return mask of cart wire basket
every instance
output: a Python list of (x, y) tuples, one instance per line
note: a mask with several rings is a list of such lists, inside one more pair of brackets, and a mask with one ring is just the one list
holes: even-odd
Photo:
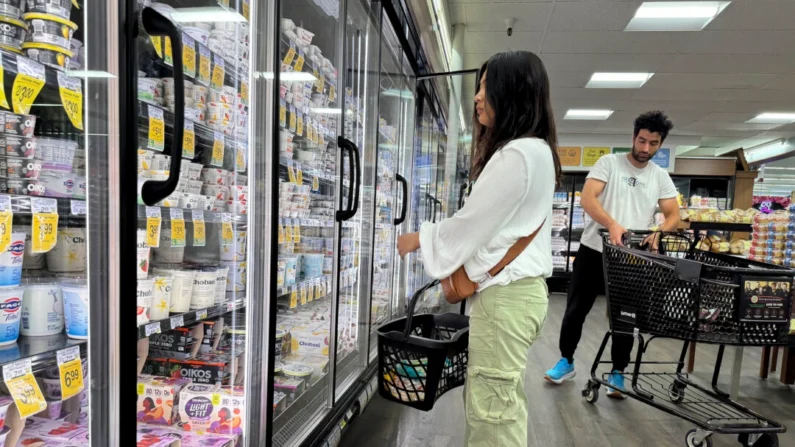
[[(779, 446), (777, 434), (786, 431), (786, 427), (737, 403), (718, 387), (718, 378), (726, 345), (751, 346), (781, 345), (787, 343), (795, 270), (732, 256), (696, 250), (700, 236), (683, 233), (632, 232), (625, 235), (622, 246), (612, 245), (604, 232), (603, 260), (610, 329), (605, 335), (591, 369), (591, 377), (581, 393), (589, 403), (597, 402), (600, 386), (611, 387), (607, 377), (612, 373), (597, 374), (598, 365), (613, 363), (601, 360), (608, 341), (615, 335), (632, 336), (638, 340), (637, 352), (628, 372), (618, 372), (630, 383), (620, 393), (672, 415), (686, 420), (698, 427), (685, 434), (686, 446), (712, 446), (712, 434), (736, 434), (740, 443), (745, 446), (768, 447)], [(710, 388), (700, 385), (683, 372), (687, 350), (692, 341), (719, 345)], [(643, 361), (651, 340), (656, 338), (671, 338), (685, 341), (677, 361)], [(656, 253), (647, 251), (650, 235), (658, 240)], [(664, 365), (675, 366), (675, 371), (660, 371)]]
[(420, 289), (414, 294), (408, 307), (406, 316), (386, 323), (377, 329), (378, 343), (378, 367), (379, 393), (385, 399), (425, 411), (431, 410), (436, 400), (449, 390), (464, 384), (467, 370), (469, 330), (469, 317), (453, 313), (413, 315), (419, 296), (440, 283), (436, 280), (429, 283)]

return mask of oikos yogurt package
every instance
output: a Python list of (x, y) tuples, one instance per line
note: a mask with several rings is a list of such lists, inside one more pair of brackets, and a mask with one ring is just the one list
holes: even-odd
[(20, 232), (13, 232), (11, 236), (11, 241), (8, 247), (4, 252), (0, 253), (0, 287), (17, 286), (20, 284), (25, 246), (25, 234)]
[(65, 327), (67, 336), (71, 338), (84, 339), (88, 339), (88, 288), (86, 284), (74, 281), (67, 281), (62, 284), (62, 289), (64, 301), (64, 311)]
[(55, 247), (46, 254), (48, 269), (53, 272), (85, 272), (87, 263), (86, 252), (86, 237), (84, 228), (59, 228), (57, 235), (57, 241)]
[(22, 305), (21, 334), (25, 336), (48, 336), (61, 333), (64, 328), (64, 308), (61, 288), (58, 284), (51, 283), (47, 284), (25, 284)]
[(16, 343), (19, 336), (21, 309), (24, 289), (19, 287), (0, 289), (0, 345), (7, 345)]

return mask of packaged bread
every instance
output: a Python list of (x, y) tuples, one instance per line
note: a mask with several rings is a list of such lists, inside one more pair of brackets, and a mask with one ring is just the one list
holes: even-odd
[(744, 246), (744, 243), (742, 239), (735, 239), (730, 242), (730, 253), (733, 254), (742, 254)]

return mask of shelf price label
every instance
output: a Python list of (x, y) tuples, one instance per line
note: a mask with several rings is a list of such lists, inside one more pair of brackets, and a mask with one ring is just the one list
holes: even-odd
[(305, 60), (304, 53), (303, 55), (303, 50), (299, 50), (298, 56), (295, 62), (294, 68), (293, 71), (296, 72), (300, 72), (302, 71)]
[(317, 175), (313, 175), (312, 180), (312, 191), (318, 191), (319, 189), (319, 179)]
[(333, 102), (334, 100), (335, 102), (336, 96), (335, 88), (333, 85), (329, 85), (329, 100)]
[(173, 58), (171, 42), (169, 37), (165, 37), (165, 49), (164, 62), (168, 65), (173, 66)]
[(222, 225), (221, 238), (221, 245), (234, 245), (234, 236), (232, 226), (232, 213), (222, 213), (221, 216)]
[(159, 321), (156, 321), (145, 325), (145, 336), (148, 337), (152, 335), (153, 334), (157, 334), (161, 333), (161, 326)]
[(198, 320), (203, 320), (207, 318), (208, 314), (208, 312), (206, 308), (205, 309), (197, 310), (195, 319)]
[(34, 253), (42, 253), (50, 251), (55, 245), (57, 241), (58, 213), (58, 204), (56, 199), (48, 199), (34, 198), (30, 200), (33, 214), (32, 233), (31, 242), (32, 246), (31, 251)]
[(293, 228), (290, 219), (286, 219), (284, 223), (284, 242), (289, 243), (293, 242)]
[(313, 280), (308, 287), (307, 294), (307, 301), (310, 302), (314, 300), (315, 294), (315, 284), (314, 280)]
[(224, 155), (225, 139), (223, 132), (219, 131), (214, 131), (213, 134), (214, 137), (212, 151), (210, 164), (216, 166), (223, 166)]
[(70, 203), (71, 214), (78, 216), (83, 216), (87, 215), (87, 206), (85, 200), (71, 200)]
[(297, 131), (296, 130), (296, 114), (294, 106), (290, 105), (289, 108), (289, 130), (293, 132)]
[(299, 243), (301, 242), (300, 221), (299, 219), (294, 219), (293, 222), (293, 242), (295, 243)]
[(31, 360), (29, 358), (7, 364), (3, 366), (3, 377), (6, 385), (16, 405), (20, 415), (23, 419), (40, 412), (47, 408), (47, 404), (36, 380), (32, 373)]
[(291, 43), (289, 48), (283, 59), (283, 64), (286, 65), (292, 65), (292, 63), (296, 55), (296, 51), (294, 46), (295, 45)]
[(162, 40), (160, 36), (150, 36), (150, 39), (155, 49), (156, 53), (158, 57), (163, 58), (162, 49)]
[(65, 400), (80, 393), (84, 389), (83, 370), (79, 346), (74, 346), (60, 350), (56, 353), (60, 379), (62, 400)]
[(171, 232), (171, 247), (185, 247), (186, 243), (185, 224), (183, 210), (179, 208), (170, 208)]
[(212, 73), (211, 74), (212, 57), (212, 53), (208, 47), (198, 42), (199, 54), (199, 70), (197, 82), (206, 86), (210, 84)]
[(307, 293), (307, 289), (306, 285), (302, 285), (300, 288), (300, 301), (301, 305), (305, 305), (307, 302), (307, 298), (308, 294)]
[(28, 114), (33, 103), (45, 84), (45, 69), (44, 65), (22, 56), (17, 56), (17, 74), (13, 82), (12, 91), (12, 100), (14, 113), (21, 114)]
[(13, 213), (11, 206), (10, 196), (4, 195), (0, 195), (0, 252), (5, 252), (11, 242), (12, 229)]
[(213, 64), (214, 64), (211, 81), (211, 87), (219, 91), (223, 86), (225, 74), (225, 63), (223, 58), (219, 55), (213, 53)]
[(296, 308), (298, 303), (298, 293), (295, 286), (292, 286), (290, 290), (291, 290), (290, 293), (289, 308), (292, 309)]
[(193, 246), (198, 247), (202, 247), (206, 245), (206, 233), (204, 213), (202, 210), (192, 210), (193, 232)]
[(246, 156), (247, 148), (241, 145), (236, 146), (235, 169), (238, 172), (245, 172), (247, 164), (246, 160)]
[[(0, 90), (0, 107), (7, 109), (11, 109), (10, 108), (5, 92), (5, 89), (3, 88), (1, 89)], [(2, 56), (0, 56), (0, 79), (2, 79), (4, 75), (4, 69), (3, 65)]]
[(83, 116), (82, 112), (83, 104), (83, 99), (82, 86), (79, 79), (69, 76), (62, 72), (58, 71), (57, 76), (58, 80), (60, 97), (65, 111), (74, 127), (83, 131)]
[(147, 218), (146, 229), (146, 236), (147, 246), (152, 247), (159, 247), (161, 224), (161, 209), (158, 207), (146, 207), (146, 214)]
[(165, 132), (164, 111), (159, 108), (148, 104), (149, 125), (148, 142), (148, 147), (154, 150), (162, 152), (164, 150)]
[(196, 73), (196, 57), (195, 40), (185, 33), (184, 32), (182, 36), (183, 42), (183, 73), (190, 77), (195, 77)]
[(241, 101), (244, 105), (248, 105), (249, 101), (249, 85), (247, 81), (241, 80), (240, 83), (240, 97)]
[(296, 171), (296, 181), (299, 185), (303, 184), (303, 172), (301, 166), (299, 165)]
[(170, 318), (170, 325), (172, 329), (184, 327), (184, 318), (182, 314), (175, 316)]
[(195, 155), (195, 129), (194, 122), (188, 119), (184, 120), (183, 143), (182, 155), (184, 158), (193, 159)]
[(242, 7), (242, 14), (246, 21), (250, 21), (250, 1), (248, 0), (243, 0)]
[(296, 134), (299, 136), (303, 136), (304, 132), (304, 119), (303, 115), (300, 111), (296, 113), (298, 114), (297, 115)]
[(287, 111), (286, 102), (284, 99), (280, 99), (279, 114), (279, 125), (283, 128), (287, 126)]

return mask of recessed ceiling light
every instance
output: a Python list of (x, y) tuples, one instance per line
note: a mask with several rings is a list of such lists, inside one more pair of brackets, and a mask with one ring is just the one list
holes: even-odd
[(750, 123), (775, 124), (786, 124), (795, 122), (795, 113), (784, 113), (769, 112), (765, 113), (762, 113), (751, 119), (745, 122)]
[(639, 88), (645, 84), (655, 73), (622, 73), (600, 72), (595, 72), (591, 77), (585, 88)]
[(700, 31), (731, 3), (730, 1), (694, 1), (672, 2), (644, 2), (638, 9), (624, 31)]
[(611, 110), (585, 109), (569, 109), (564, 117), (564, 120), (606, 120), (614, 112)]

